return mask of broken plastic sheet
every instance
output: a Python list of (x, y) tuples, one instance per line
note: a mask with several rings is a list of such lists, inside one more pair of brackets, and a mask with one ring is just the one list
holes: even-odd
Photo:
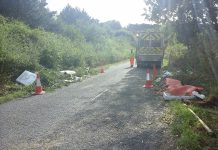
[(36, 76), (36, 74), (25, 70), (16, 80), (18, 82), (22, 84), (27, 86), (33, 84), (33, 83), (36, 79), (37, 74)]
[(171, 93), (163, 92), (163, 96), (164, 100), (186, 100), (193, 99), (196, 97), (194, 95), (188, 96), (176, 96), (169, 94)]

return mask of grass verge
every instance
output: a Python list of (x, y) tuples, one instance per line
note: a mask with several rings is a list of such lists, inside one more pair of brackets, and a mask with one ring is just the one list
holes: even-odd
[(169, 105), (172, 113), (174, 117), (173, 116), (172, 127), (172, 132), (177, 138), (178, 136), (177, 140), (178, 144), (182, 150), (212, 150), (217, 150), (218, 148), (218, 140), (217, 136), (218, 122), (218, 113), (217, 109), (201, 108), (202, 107), (192, 106), (187, 106), (190, 108), (213, 130), (213, 135), (207, 133), (207, 132), (200, 123), (187, 108), (188, 107), (184, 105), (180, 102), (176, 101), (172, 101)]
[[(7, 82), (7, 83), (0, 85), (0, 90), (1, 88), (0, 95), (0, 104), (10, 101), (17, 98), (24, 97), (29, 96), (27, 95), (32, 95), (33, 92), (34, 94), (34, 85), (28, 86), (21, 85), (14, 82)], [(41, 79), (41, 82), (45, 91), (48, 92), (54, 91), (55, 89), (60, 88), (64, 86), (68, 86), (70, 83), (63, 82), (66, 78), (67, 77), (62, 75), (57, 71), (46, 69), (41, 69), (43, 70), (39, 71)], [(84, 67), (79, 67), (75, 69), (76, 73), (76, 76), (81, 77), (85, 75), (95, 75), (99, 73), (99, 68), (101, 67), (92, 68), (91, 67), (87, 73), (87, 69)], [(117, 65), (126, 61), (125, 59), (125, 61), (117, 62), (118, 63), (108, 64), (103, 67), (106, 69), (107, 69), (115, 65)]]

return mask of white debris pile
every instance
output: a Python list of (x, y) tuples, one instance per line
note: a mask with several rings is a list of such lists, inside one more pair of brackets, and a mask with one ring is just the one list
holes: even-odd
[(76, 71), (72, 70), (64, 70), (59, 72), (64, 75), (66, 78), (64, 81), (70, 83), (78, 82), (82, 81), (83, 78), (81, 77), (77, 77), (76, 75)]
[(73, 76), (77, 73), (76, 72), (72, 70), (64, 70), (62, 71), (59, 72), (65, 75), (68, 75)]
[(193, 94), (189, 96), (185, 95), (181, 96), (176, 96), (169, 94), (171, 93), (163, 92), (163, 96), (164, 100), (189, 100), (197, 98), (195, 97), (202, 99), (206, 98), (205, 97), (205, 95), (201, 94), (200, 95), (197, 91), (193, 91), (192, 93)]
[(172, 72), (166, 71), (164, 71), (162, 77), (162, 78), (171, 77), (173, 76)]

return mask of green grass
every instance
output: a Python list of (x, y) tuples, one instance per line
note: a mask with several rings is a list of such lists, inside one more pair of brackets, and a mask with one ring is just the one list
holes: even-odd
[[(170, 107), (171, 111), (174, 116), (172, 126), (172, 133), (178, 137), (177, 142), (181, 149), (188, 150), (193, 150), (206, 149), (210, 150), (217, 149), (218, 147), (218, 140), (215, 135), (214, 137), (216, 131), (215, 130), (214, 135), (209, 135), (207, 132), (199, 122), (187, 108), (187, 106), (185, 106), (181, 103), (177, 101), (172, 101), (174, 102), (170, 102)], [(188, 106), (213, 130), (217, 129), (218, 122), (217, 111), (218, 110), (214, 110), (202, 108), (194, 106)], [(211, 111), (215, 112), (217, 113), (211, 113)]]
[(31, 92), (32, 90), (32, 94), (34, 90), (33, 86), (29, 86), (25, 87), (21, 85), (15, 84), (9, 84), (11, 85), (7, 85), (3, 90), (2, 88), (0, 99), (0, 104), (4, 103), (11, 100), (21, 97), (29, 95)]

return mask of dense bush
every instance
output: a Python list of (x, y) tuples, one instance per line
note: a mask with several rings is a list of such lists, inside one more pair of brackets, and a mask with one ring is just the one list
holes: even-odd
[[(87, 35), (84, 35), (72, 25), (62, 25), (65, 32), (66, 30), (66, 37), (64, 32), (60, 32), (63, 34), (47, 32), (42, 29), (32, 29), (26, 25), (18, 21), (0, 16), (0, 76), (8, 76), (10, 80), (14, 81), (19, 74), (26, 70), (32, 71), (34, 72), (39, 70), (42, 71), (46, 69), (56, 70), (67, 69), (73, 69), (86, 66), (93, 67), (104, 64), (116, 62), (121, 60), (127, 58), (129, 50), (131, 46), (126, 39), (122, 38), (112, 37), (108, 36), (103, 30), (97, 30), (97, 29), (101, 27), (96, 27), (96, 30), (94, 33), (98, 33), (99, 37), (96, 35), (94, 40), (90, 34), (90, 39), (87, 43)], [(4, 78), (0, 78), (2, 84)], [(91, 35), (91, 30), (89, 32)], [(67, 34), (68, 33), (73, 33), (71, 34)]]

